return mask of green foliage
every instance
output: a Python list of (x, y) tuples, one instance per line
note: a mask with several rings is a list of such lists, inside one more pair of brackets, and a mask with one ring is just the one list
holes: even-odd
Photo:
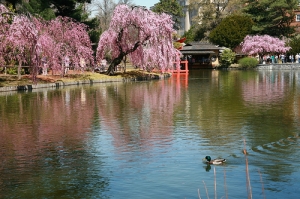
[(186, 43), (188, 43), (194, 41), (201, 41), (204, 37), (205, 39), (205, 29), (204, 29), (201, 27), (192, 26), (189, 31), (185, 32), (183, 36), (181, 36), (186, 38), (185, 44)]
[(100, 36), (102, 32), (100, 28), (99, 27), (99, 20), (96, 18), (89, 18), (82, 23), (86, 24), (89, 28), (89, 29), (88, 33), (92, 44), (93, 44), (92, 46), (94, 51), (96, 52), (96, 51), (98, 44)]
[(226, 48), (228, 49), (224, 49), (220, 56), (220, 67), (225, 67), (225, 68), (229, 67), (233, 62), (234, 64), (236, 54), (230, 49)]
[(92, 1), (90, 0), (63, 0), (65, 1), (57, 0), (44, 0), (45, 2), (48, 1), (50, 6), (52, 4), (55, 11), (55, 15), (58, 16), (67, 16), (72, 18), (78, 21), (82, 21), (81, 18), (81, 12), (85, 12), (86, 11), (77, 5), (80, 5), (85, 3), (89, 3)]
[[(18, 67), (9, 67), (6, 69), (6, 73), (10, 75), (17, 75), (18, 73)], [(24, 75), (25, 73), (24, 69), (21, 69), (21, 75)]]
[(6, 6), (11, 5), (12, 5), (12, 6), (15, 11), (17, 4), (18, 4), (22, 2), (22, 0), (7, 0), (3, 2), (6, 2), (5, 6), (6, 4)]
[(35, 16), (37, 16), (41, 17), (46, 20), (50, 20), (55, 18), (55, 15), (54, 10), (50, 8), (50, 5), (46, 2), (48, 1), (40, 0), (30, 0), (32, 1), (25, 2), (25, 0), (22, 4), (22, 7), (19, 8), (19, 12), (27, 13), (28, 12)]
[(232, 49), (239, 45), (243, 40), (245, 36), (251, 33), (251, 31), (253, 23), (250, 17), (243, 15), (231, 15), (222, 20), (222, 21), (217, 27), (210, 32), (209, 37), (210, 42), (218, 45), (227, 47)]
[(292, 38), (287, 42), (287, 46), (291, 47), (291, 51), (290, 49), (289, 54), (293, 54), (294, 55), (300, 53), (300, 34)]
[(182, 37), (185, 37), (186, 39), (185, 43), (188, 43), (194, 41), (194, 36), (193, 27), (191, 28), (182, 35)]
[[(205, 0), (193, 0), (195, 1), (190, 1), (190, 5), (189, 5), (191, 10), (200, 6), (199, 13), (197, 17), (195, 18), (194, 19), (198, 25), (197, 29), (202, 29), (205, 31), (203, 32), (208, 32), (215, 28), (220, 22), (222, 19), (222, 10), (218, 2), (214, 3), (211, 3), (211, 1)], [(206, 36), (208, 35), (203, 35)]]
[(165, 13), (171, 15), (174, 22), (175, 22), (174, 27), (174, 29), (179, 29), (180, 17), (184, 17), (183, 8), (178, 2), (179, 1), (173, 0), (160, 0), (159, 3), (155, 4), (151, 10), (154, 12), (159, 13)]
[(101, 36), (101, 31), (96, 29), (91, 29), (88, 33), (91, 40), (93, 46), (92, 46), (94, 51), (96, 51), (98, 42), (99, 42), (100, 34)]
[(258, 64), (258, 60), (256, 58), (250, 57), (245, 57), (243, 58), (238, 61), (239, 66), (242, 68), (253, 68), (257, 66)]
[(211, 31), (216, 28), (225, 17), (231, 14), (237, 13), (241, 13), (241, 9), (244, 5), (243, 1), (239, 0), (229, 0), (231, 1), (225, 0), (213, 0), (215, 1), (207, 0), (189, 0), (189, 5), (190, 13), (198, 12), (197, 16), (193, 17), (193, 25), (196, 26), (195, 30), (197, 30), (197, 40), (207, 40)]
[(174, 48), (179, 49), (182, 45), (180, 42), (173, 42)]
[(65, 1), (59, 0), (32, 0), (28, 1), (16, 0), (11, 0), (6, 3), (10, 3), (17, 12), (30, 13), (36, 16), (40, 16), (45, 19), (48, 20), (55, 18), (57, 16), (67, 16), (72, 18), (80, 22), (84, 21), (87, 17), (84, 16), (86, 12), (85, 11), (85, 3), (91, 3), (91, 0), (63, 0)]
[(252, 0), (245, 0), (246, 5), (244, 9), (244, 13), (248, 14), (252, 19), (254, 23), (252, 29), (254, 34), (258, 34), (262, 35), (266, 34), (272, 36), (278, 37), (282, 37), (287, 36), (287, 37), (295, 32), (294, 27), (291, 27), (290, 24), (294, 19), (295, 15), (293, 11), (298, 9), (298, 0), (264, 0), (260, 1)]

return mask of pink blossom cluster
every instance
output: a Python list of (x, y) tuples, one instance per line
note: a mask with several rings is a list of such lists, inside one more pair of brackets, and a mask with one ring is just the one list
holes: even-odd
[(1, 43), (0, 52), (0, 65), (1, 63), (1, 59), (4, 60), (4, 55), (7, 55), (10, 60), (18, 61), (19, 65), (23, 63), (30, 65), (33, 69), (33, 71), (37, 70), (41, 65), (41, 61), (44, 57), (47, 61), (47, 67), (50, 67), (54, 70), (60, 71), (63, 73), (65, 56), (67, 57), (75, 68), (80, 68), (80, 60), (84, 59), (88, 65), (94, 65), (94, 60), (93, 53), (86, 25), (74, 21), (70, 18), (66, 17), (58, 17), (50, 21), (45, 21), (41, 19), (29, 16), (21, 15), (13, 15), (12, 19), (10, 23), (3, 17), (2, 13), (7, 12), (4, 6), (0, 4), (0, 39)]
[[(46, 24), (47, 34), (44, 35), (45, 39), (41, 41), (42, 45), (45, 42), (43, 46), (47, 47), (48, 46), (54, 46), (50, 49), (42, 49), (52, 60), (53, 68), (58, 69), (62, 64), (61, 64), (66, 57), (68, 57), (73, 66), (76, 68), (83, 67), (80, 64), (80, 60), (84, 59), (87, 64), (93, 66), (94, 64), (94, 60), (93, 53), (89, 36), (87, 32), (87, 26), (81, 23), (74, 22), (71, 18), (65, 17), (58, 17), (51, 21)], [(57, 52), (60, 52), (60, 56), (57, 56)], [(49, 37), (52, 38), (52, 41), (48, 39)]]
[(285, 53), (291, 49), (285, 45), (285, 41), (278, 38), (267, 35), (256, 35), (252, 36), (248, 35), (244, 38), (244, 40), (241, 44), (242, 48), (242, 52), (247, 54), (250, 55), (258, 55), (262, 56), (266, 54)]
[(170, 15), (164, 14), (158, 14), (141, 7), (130, 7), (124, 4), (116, 7), (113, 14), (110, 25), (108, 30), (103, 33), (100, 38), (96, 56), (97, 63), (99, 62), (107, 56), (108, 53), (112, 59), (121, 58), (128, 55), (133, 65), (137, 66), (143, 69), (149, 70), (156, 69), (164, 71), (169, 68), (173, 67), (173, 63), (178, 57), (178, 51), (173, 47), (172, 34), (174, 32), (172, 19)]
[[(81, 68), (90, 65), (94, 66), (94, 58), (90, 40), (87, 32), (87, 28), (84, 24), (78, 23), (67, 17), (58, 17), (50, 21), (45, 21), (36, 17), (14, 14), (10, 16), (10, 21), (6, 16), (8, 11), (4, 6), (0, 4), (0, 39), (1, 43), (0, 52), (0, 63), (13, 61), (19, 63), (19, 67), (24, 64), (28, 64), (32, 69), (35, 74), (47, 59), (47, 66), (54, 70), (59, 71), (64, 74), (66, 66), (69, 66), (69, 61), (74, 68)], [(172, 33), (174, 32), (172, 19), (170, 15), (164, 14), (158, 14), (141, 7), (132, 7), (122, 4), (115, 8), (111, 22), (108, 30), (103, 33), (100, 38), (96, 56), (97, 63), (108, 56), (112, 58), (113, 68), (124, 58), (128, 56), (133, 65), (137, 66), (143, 69), (150, 70), (157, 69), (163, 71), (174, 67), (174, 60), (179, 65), (179, 51), (173, 47)]]

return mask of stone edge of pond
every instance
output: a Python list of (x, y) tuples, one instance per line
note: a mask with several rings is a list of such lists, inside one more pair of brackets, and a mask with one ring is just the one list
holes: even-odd
[(299, 70), (300, 68), (300, 63), (279, 63), (277, 64), (259, 64), (257, 67), (258, 70)]
[(283, 63), (285, 64), (279, 63), (275, 63), (277, 64), (260, 64), (253, 68), (244, 68), (238, 67), (238, 65), (231, 66), (227, 68), (218, 68), (216, 69), (227, 70), (246, 70), (250, 69), (261, 70), (300, 70), (300, 63)]
[(84, 85), (91, 84), (89, 85), (101, 83), (118, 82), (124, 82), (139, 81), (143, 81), (156, 80), (169, 78), (173, 75), (169, 73), (164, 73), (166, 74), (149, 74), (139, 77), (108, 77), (104, 79), (98, 79), (80, 80), (72, 82), (65, 82), (61, 80), (57, 81), (53, 83), (46, 83), (40, 84), (42, 83), (25, 85), (12, 86), (0, 87), (0, 92), (17, 91), (29, 91), (34, 89), (47, 88), (62, 88), (66, 86), (79, 85)]

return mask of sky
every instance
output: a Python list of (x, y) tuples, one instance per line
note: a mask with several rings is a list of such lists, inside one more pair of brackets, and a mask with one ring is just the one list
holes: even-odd
[(148, 9), (155, 4), (159, 2), (159, 0), (133, 0), (132, 2), (137, 5), (142, 6), (146, 6)]

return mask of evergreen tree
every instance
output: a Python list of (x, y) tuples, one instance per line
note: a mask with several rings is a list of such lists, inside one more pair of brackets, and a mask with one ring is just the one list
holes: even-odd
[(239, 45), (243, 40), (245, 36), (251, 33), (251, 31), (253, 23), (250, 17), (241, 15), (231, 15), (222, 20), (222, 22), (213, 30), (211, 32), (209, 36), (209, 39), (212, 43), (227, 47), (232, 49)]
[(83, 21), (82, 16), (83, 12), (85, 12), (85, 7), (84, 9), (86, 3), (91, 3), (91, 0), (63, 0), (65, 1), (59, 0), (9, 0), (5, 2), (7, 3), (5, 4), (11, 4), (16, 11), (19, 12), (25, 13), (29, 13), (33, 15), (38, 15), (47, 20), (53, 19), (56, 16), (70, 17), (80, 22), (82, 22)]
[(194, 41), (201, 41), (204, 37), (205, 39), (205, 34), (206, 30), (203, 26), (195, 25), (193, 25), (189, 30), (184, 33), (182, 37), (185, 37), (186, 39), (185, 43), (188, 43)]
[(253, 0), (245, 0), (246, 5), (243, 11), (250, 16), (253, 20), (254, 24), (252, 28), (255, 34), (267, 34), (273, 36), (279, 37), (288, 36), (295, 32), (294, 28), (289, 25), (294, 19), (295, 15), (294, 10), (298, 8), (298, 0), (259, 0), (261, 1)]
[(18, 9), (19, 12), (26, 13), (30, 12), (29, 13), (35, 16), (37, 16), (41, 17), (46, 20), (50, 20), (55, 18), (55, 13), (53, 9), (51, 7), (50, 9), (49, 1), (41, 0), (31, 0), (29, 1), (23, 1), (21, 5)]
[(80, 4), (91, 3), (91, 0), (63, 0), (65, 1), (57, 0), (48, 0), (50, 4), (54, 6), (56, 13), (55, 11), (56, 16), (67, 16), (72, 18), (78, 21), (81, 21), (80, 14), (83, 11), (80, 9), (78, 9), (77, 5)]

